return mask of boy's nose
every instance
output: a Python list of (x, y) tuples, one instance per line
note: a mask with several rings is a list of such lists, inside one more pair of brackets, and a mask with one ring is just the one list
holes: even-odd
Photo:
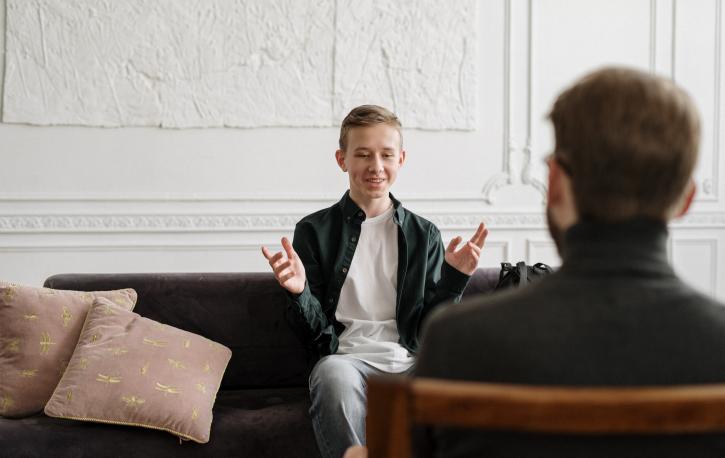
[(383, 170), (383, 166), (382, 168), (383, 163), (382, 159), (378, 158), (374, 158), (369, 167), (369, 171), (372, 172), (378, 172)]

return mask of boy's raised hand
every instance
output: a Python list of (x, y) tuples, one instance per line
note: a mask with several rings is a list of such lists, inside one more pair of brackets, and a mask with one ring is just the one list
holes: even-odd
[(481, 222), (472, 238), (462, 247), (456, 252), (456, 248), (462, 240), (462, 236), (458, 236), (452, 239), (445, 252), (445, 260), (450, 266), (467, 275), (472, 275), (475, 271), (477, 267), (481, 251), (488, 233), (484, 223)]
[(293, 294), (300, 294), (304, 289), (306, 278), (304, 266), (288, 239), (284, 236), (281, 240), (284, 252), (277, 252), (273, 256), (265, 246), (261, 247), (263, 254), (268, 261), (274, 272), (274, 274), (279, 284)]

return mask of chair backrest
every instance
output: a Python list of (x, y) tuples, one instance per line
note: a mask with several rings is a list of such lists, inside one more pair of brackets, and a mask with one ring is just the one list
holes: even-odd
[(370, 458), (389, 457), (403, 458), (411, 456), (411, 433), (413, 424), (538, 433), (573, 434), (609, 434), (614, 435), (647, 434), (665, 435), (725, 432), (725, 385), (608, 388), (592, 387), (560, 387), (481, 383), (394, 376), (372, 377), (368, 384), (367, 443)]

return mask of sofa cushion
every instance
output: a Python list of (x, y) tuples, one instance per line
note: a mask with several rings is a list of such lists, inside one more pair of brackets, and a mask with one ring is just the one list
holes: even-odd
[(94, 298), (101, 297), (112, 300), (115, 304), (129, 310), (133, 308), (137, 295), (132, 289), (88, 292), (55, 290), (0, 282), (0, 376), (0, 415), (8, 417), (21, 417), (41, 411), (59, 381), (77, 343), (87, 312)]
[(233, 354), (222, 384), (223, 389), (306, 386), (310, 370), (315, 361), (314, 356), (300, 341), (285, 319), (286, 295), (271, 273), (157, 273), (123, 274), (63, 274), (53, 276), (46, 280), (46, 286), (53, 287), (89, 289), (116, 287), (112, 285), (127, 285), (139, 292), (139, 299), (134, 311), (145, 317), (207, 337), (230, 348)]
[(172, 436), (148, 429), (123, 426), (111, 426), (97, 423), (69, 421), (39, 415), (18, 420), (0, 419), (0, 440), (3, 455), (28, 457), (47, 457), (50, 450), (55, 458), (98, 458), (115, 456), (134, 457), (148, 456), (159, 457), (212, 457), (239, 456), (260, 458), (273, 457), (319, 457), (308, 412), (310, 406), (307, 388), (288, 388), (229, 390), (219, 392), (214, 408), (210, 443), (202, 445), (189, 441), (181, 443)]
[(204, 337), (144, 318), (133, 312), (120, 309), (107, 300), (99, 297), (89, 311), (76, 348), (66, 370), (45, 409), (47, 415), (55, 417), (143, 427), (167, 431), (180, 437), (202, 443), (208, 443), (212, 418), (212, 409), (223, 374), (231, 355), (229, 349)]

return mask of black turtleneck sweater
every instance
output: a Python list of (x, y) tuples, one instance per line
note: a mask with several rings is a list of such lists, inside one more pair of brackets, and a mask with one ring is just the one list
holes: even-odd
[[(667, 227), (662, 223), (643, 218), (615, 224), (578, 223), (565, 233), (562, 249), (563, 266), (555, 273), (527, 288), (468, 299), (460, 304), (446, 308), (432, 317), (425, 329), (415, 375), (451, 379), (553, 385), (621, 386), (691, 384), (725, 382), (725, 306), (694, 290), (677, 278), (667, 259)], [(674, 438), (650, 440), (646, 438), (601, 439), (594, 444), (592, 439), (511, 435), (453, 434), (444, 433), (439, 436), (439, 456), (633, 456), (618, 446), (631, 447), (634, 440), (640, 448), (639, 456), (725, 456), (725, 441), (711, 437), (706, 440)]]

